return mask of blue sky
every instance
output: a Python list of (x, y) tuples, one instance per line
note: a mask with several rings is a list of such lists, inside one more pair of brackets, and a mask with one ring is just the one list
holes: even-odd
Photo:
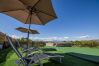
[[(36, 25), (32, 25), (32, 27), (31, 28), (39, 31), (41, 33), (38, 35), (30, 35), (30, 38), (34, 40), (36, 39), (49, 40), (80, 40), (84, 39), (82, 40), (89, 39), (99, 39), (99, 0), (52, 0), (53, 6), (56, 13), (58, 17), (58, 18), (50, 22), (44, 26)], [(15, 30), (16, 27), (28, 27), (28, 25), (24, 25), (24, 24), (10, 17), (3, 14), (0, 14), (0, 31), (1, 31), (8, 34), (8, 35), (18, 37), (24, 37), (22, 36), (26, 37), (26, 34), (20, 32)]]

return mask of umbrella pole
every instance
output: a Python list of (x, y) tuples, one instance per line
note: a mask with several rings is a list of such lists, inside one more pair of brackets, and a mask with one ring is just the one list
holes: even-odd
[[(27, 48), (30, 48), (28, 47), (29, 43), (29, 39), (30, 33), (28, 30), (27, 42)], [(30, 29), (31, 23), (30, 25), (29, 23), (29, 31)]]
[[(30, 33), (28, 30), (27, 42), (27, 48), (29, 48), (29, 39)], [(30, 31), (31, 26), (31, 22), (32, 16), (32, 11), (30, 11), (30, 18), (29, 29)]]

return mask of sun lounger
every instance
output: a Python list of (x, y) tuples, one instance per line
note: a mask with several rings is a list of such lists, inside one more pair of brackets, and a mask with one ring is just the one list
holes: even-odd
[(23, 57), (21, 53), (19, 51), (14, 45), (10, 37), (7, 36), (7, 39), (12, 48), (17, 55), (19, 59), (18, 60), (18, 66), (20, 66), (20, 64), (23, 64), (25, 66), (30, 66), (32, 64), (39, 63), (41, 65), (39, 66), (43, 66), (43, 64), (41, 62), (42, 59), (52, 58), (56, 57), (60, 58), (60, 62), (61, 62), (61, 58), (64, 56), (58, 55), (51, 55), (42, 53), (38, 53), (33, 55), (34, 54), (29, 55), (28, 53), (28, 55)]
[[(30, 64), (40, 63), (39, 64), (41, 65), (39, 66), (43, 66), (41, 62), (40, 64), (41, 57), (40, 59), (40, 55), (37, 54), (29, 56), (25, 56), (23, 57), (21, 53), (19, 51), (14, 45), (10, 37), (6, 36), (6, 37), (12, 48), (17, 55), (19, 59), (18, 60), (18, 66), (20, 66), (20, 64), (23, 64), (25, 66), (30, 66)], [(47, 57), (47, 56), (46, 55), (46, 57)]]
[[(27, 49), (22, 50), (22, 53), (27, 52), (28, 52), (28, 55), (33, 55), (33, 53), (31, 52), (36, 51), (41, 51), (37, 54), (41, 54), (39, 53), (43, 54), (47, 54), (48, 56), (48, 58), (49, 56), (51, 60), (59, 61), (61, 63), (63, 62), (61, 61), (64, 56), (57, 54), (44, 52), (41, 48), (36, 47), (32, 47)], [(16, 40), (20, 48), (21, 47), (22, 49), (22, 47), (18, 40)], [(55, 59), (58, 58), (59, 58), (59, 60)]]
[(22, 54), (23, 53), (26, 52), (30, 52), (35, 51), (40, 49), (36, 47), (25, 48), (27, 47), (22, 47), (22, 46), (16, 38), (16, 41), (18, 45), (21, 49)]

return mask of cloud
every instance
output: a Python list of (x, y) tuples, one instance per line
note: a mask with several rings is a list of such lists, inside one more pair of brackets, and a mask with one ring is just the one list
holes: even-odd
[(49, 41), (64, 41), (68, 39), (70, 37), (46, 37), (46, 38), (34, 37), (34, 38), (30, 37), (34, 40), (38, 40)]
[(52, 38), (48, 38), (36, 37), (31, 37), (32, 40), (37, 40), (48, 41), (52, 41), (53, 39)]
[(89, 36), (90, 35), (86, 35), (82, 36), (77, 37), (81, 39), (84, 38), (88, 38)]
[(17, 38), (21, 38), (22, 36), (13, 35), (10, 37), (17, 39)]
[(65, 39), (69, 39), (69, 37), (64, 37)]
[[(36, 41), (34, 40), (41, 41), (62, 41), (75, 40), (85, 40), (90, 39), (90, 36), (88, 35), (81, 35), (83, 36), (70, 37), (67, 36), (63, 37), (53, 36), (55, 37), (30, 37), (30, 39)], [(13, 35), (10, 37), (17, 38), (21, 38), (25, 36), (23, 36)]]

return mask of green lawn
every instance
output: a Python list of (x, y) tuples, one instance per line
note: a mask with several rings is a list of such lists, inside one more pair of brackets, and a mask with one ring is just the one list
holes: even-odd
[[(53, 62), (46, 60), (43, 61), (44, 66), (56, 66), (54, 65), (59, 66), (98, 66), (98, 64), (97, 64), (83, 60), (77, 58), (69, 55), (66, 53), (70, 53), (71, 52), (83, 54), (95, 56), (99, 56), (99, 48), (87, 48), (73, 47), (45, 47), (45, 49), (48, 48), (52, 48), (52, 50), (46, 50), (46, 52), (56, 53), (59, 54), (64, 55), (64, 57), (62, 61), (64, 63), (60, 64), (55, 62)], [(17, 66), (15, 63), (15, 61), (17, 58), (16, 54), (12, 51), (11, 51), (7, 54), (6, 61), (1, 63), (0, 62), (0, 66)], [(36, 64), (35, 66), (37, 66)], [(57, 50), (54, 50), (55, 49)]]
[[(56, 48), (54, 49), (58, 50), (53, 52), (62, 53), (67, 53), (72, 52), (84, 54), (90, 55), (99, 56), (99, 48), (95, 48), (83, 47), (45, 47), (48, 48)], [(51, 50), (51, 52), (52, 52), (52, 51)]]

